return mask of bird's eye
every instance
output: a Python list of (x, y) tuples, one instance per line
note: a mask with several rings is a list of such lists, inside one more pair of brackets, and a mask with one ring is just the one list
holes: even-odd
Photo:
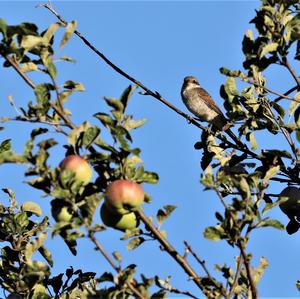
[(192, 82), (197, 84), (197, 80), (192, 80), (194, 81)]

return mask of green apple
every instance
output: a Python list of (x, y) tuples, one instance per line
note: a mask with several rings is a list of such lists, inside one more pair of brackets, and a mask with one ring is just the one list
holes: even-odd
[(106, 226), (112, 227), (119, 230), (124, 231), (128, 229), (131, 230), (139, 226), (139, 221), (136, 216), (134, 212), (129, 213), (124, 215), (118, 214), (113, 213), (110, 209), (108, 209), (105, 203), (104, 203), (101, 208), (100, 212), (101, 218), (103, 222)]
[(300, 188), (294, 187), (287, 187), (280, 193), (279, 198), (280, 199), (286, 198), (287, 200), (281, 203), (279, 206), (282, 211), (283, 212), (290, 217), (291, 216), (300, 216)]
[(141, 206), (144, 200), (144, 192), (139, 184), (132, 181), (124, 180), (116, 180), (111, 183), (108, 187), (105, 194), (105, 202), (108, 209), (117, 214), (126, 214), (136, 210)]
[(52, 214), (54, 218), (57, 222), (69, 222), (71, 220), (72, 216), (72, 214), (68, 211), (68, 207), (60, 207), (58, 208), (52, 208)]
[(91, 181), (93, 173), (92, 170), (91, 166), (88, 164), (86, 160), (77, 155), (69, 155), (60, 163), (59, 167), (62, 173), (66, 171), (75, 173), (75, 181), (84, 185), (86, 185)]

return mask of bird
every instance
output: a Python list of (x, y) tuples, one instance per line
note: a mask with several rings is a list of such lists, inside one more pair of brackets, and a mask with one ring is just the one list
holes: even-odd
[(192, 76), (185, 76), (181, 90), (181, 94), (182, 100), (185, 105), (189, 111), (201, 121), (207, 122), (211, 125), (213, 130), (225, 131), (235, 142), (241, 144), (241, 143), (238, 139), (230, 129), (231, 123), (224, 115), (218, 106), (210, 95), (206, 90), (201, 87), (196, 77)]

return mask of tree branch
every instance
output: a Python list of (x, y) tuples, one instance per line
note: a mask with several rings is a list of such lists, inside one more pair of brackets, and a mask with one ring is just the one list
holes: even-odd
[(202, 285), (201, 280), (201, 279), (198, 275), (192, 268), (189, 264), (176, 250), (165, 238), (158, 229), (154, 226), (152, 222), (144, 213), (140, 208), (136, 213), (137, 213), (140, 218), (145, 225), (147, 229), (149, 229), (154, 236), (155, 236), (157, 240), (162, 246), (165, 251), (180, 265), (193, 281), (202, 291), (209, 298), (210, 298), (210, 294), (205, 289)]
[[(89, 232), (88, 235), (89, 239), (95, 244), (96, 248), (104, 257), (112, 267), (117, 273), (120, 273), (121, 271), (120, 267), (119, 267), (115, 264), (113, 260), (104, 249), (98, 240), (97, 240), (92, 232)], [(126, 284), (128, 287), (132, 292), (136, 298), (145, 299), (146, 299), (132, 284), (131, 282), (127, 281), (126, 280)]]

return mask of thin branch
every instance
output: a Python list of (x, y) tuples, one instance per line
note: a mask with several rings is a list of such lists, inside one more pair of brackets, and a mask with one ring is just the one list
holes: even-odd
[[(192, 124), (201, 129), (207, 132), (207, 127), (203, 126), (192, 117), (182, 111), (162, 97), (159, 92), (151, 90), (138, 80), (133, 77), (121, 69), (111, 61), (101, 52), (90, 43), (79, 31), (75, 30), (74, 33), (94, 52), (107, 64), (118, 73), (144, 90), (143, 95), (149, 95), (156, 99), (186, 119)], [(256, 154), (250, 150), (248, 148), (244, 143), (243, 146), (239, 146), (227, 140), (227, 138), (221, 135), (216, 137), (223, 142), (227, 143), (231, 147), (238, 150), (248, 154), (253, 158), (257, 158)], [(57, 17), (60, 22), (66, 26), (67, 22), (62, 16), (58, 14), (50, 4), (45, 4), (41, 5), (38, 5), (44, 7)]]
[(218, 284), (214, 278), (213, 278), (205, 264), (205, 261), (200, 259), (199, 257), (192, 248), (190, 244), (186, 241), (184, 241), (184, 246), (185, 244), (186, 248), (192, 255), (201, 266), (206, 274), (207, 276), (210, 280), (220, 292), (224, 295), (226, 292), (222, 287), (222, 285)]
[[(241, 238), (236, 242), (235, 242), (237, 247), (238, 247), (243, 258), (244, 263), (246, 270), (247, 275), (252, 295), (252, 299), (254, 299), (258, 298), (258, 292), (252, 276), (251, 266), (247, 255), (245, 251), (245, 243)], [(228, 208), (228, 206), (224, 200), (223, 196), (217, 188), (214, 188), (214, 189), (218, 196), (221, 202), (225, 208), (229, 213), (229, 215), (231, 218), (235, 227), (239, 227), (235, 219), (232, 215), (232, 211)], [(251, 224), (249, 224), (246, 234), (244, 238), (245, 239), (247, 239), (251, 229), (250, 230)]]
[[(35, 89), (36, 87), (35, 83), (25, 74), (19, 66), (12, 58), (7, 55), (3, 55), (3, 56), (12, 66), (23, 79), (32, 89)], [(73, 129), (77, 128), (75, 124), (69, 119), (67, 115), (65, 115), (64, 111), (54, 103), (50, 101), (50, 105), (53, 109), (64, 121), (69, 128)], [(2, 55), (1, 51), (0, 52)]]
[(233, 297), (232, 296), (236, 287), (238, 282), (238, 278), (240, 277), (241, 268), (243, 259), (241, 252), (240, 251), (240, 256), (238, 258), (238, 262), (236, 267), (236, 271), (233, 283), (232, 283), (229, 294), (227, 298), (229, 299)]
[[(277, 125), (283, 134), (289, 145), (294, 155), (296, 160), (298, 160), (298, 157), (296, 147), (290, 135), (284, 127), (279, 124), (272, 110), (269, 102), (267, 100), (266, 102), (266, 106), (267, 106), (272, 119)], [(281, 116), (279, 115), (280, 120), (283, 122), (283, 120)]]
[[(294, 91), (296, 91), (298, 88), (298, 86), (295, 86), (293, 87), (284, 93), (283, 95), (287, 96), (288, 95)], [(280, 96), (272, 101), (277, 102), (278, 102), (282, 99), (283, 99), (285, 98)]]
[(300, 88), (300, 78), (299, 78), (286, 57), (285, 56), (282, 60), (282, 64), (286, 67), (294, 79), (298, 86), (298, 91)]
[(147, 229), (149, 229), (156, 238), (157, 240), (162, 246), (165, 251), (180, 265), (193, 281), (197, 286), (197, 287), (201, 289), (204, 294), (210, 298), (210, 293), (202, 286), (201, 279), (198, 275), (192, 268), (182, 255), (180, 255), (176, 250), (166, 239), (161, 233), (153, 224), (151, 220), (147, 217), (141, 209), (140, 209), (136, 212), (140, 218), (145, 225)]
[[(98, 240), (97, 240), (92, 232), (89, 232), (88, 235), (89, 239), (95, 244), (97, 250), (100, 251), (100, 252), (108, 262), (117, 273), (120, 273), (121, 271), (120, 267), (119, 267), (115, 264), (113, 260), (104, 249)], [(131, 282), (127, 281), (125, 283), (131, 291), (132, 291), (136, 298), (145, 299), (145, 297), (133, 286)]]
[(290, 93), (288, 93), (282, 94), (269, 88), (254, 81), (250, 80), (246, 78), (245, 79), (241, 79), (245, 82), (249, 84), (254, 85), (263, 89), (275, 95), (279, 96), (280, 99), (286, 99), (300, 103), (300, 100), (297, 100), (292, 97), (290, 97), (287, 95), (285, 95)]
[(246, 270), (247, 275), (250, 285), (251, 292), (252, 294), (252, 298), (254, 299), (258, 298), (257, 289), (253, 278), (250, 264), (249, 259), (245, 251), (245, 244), (240, 239), (238, 243), (239, 244), (237, 244), (240, 250), (241, 254), (243, 258), (244, 263)]

